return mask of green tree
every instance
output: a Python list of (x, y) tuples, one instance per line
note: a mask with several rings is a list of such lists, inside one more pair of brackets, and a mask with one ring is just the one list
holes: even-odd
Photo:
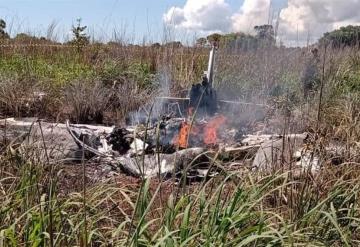
[(89, 44), (89, 35), (88, 37), (85, 31), (87, 27), (88, 26), (81, 26), (81, 18), (80, 18), (78, 19), (77, 20), (77, 25), (72, 27), (72, 32), (74, 37), (72, 41), (70, 41), (70, 43), (76, 46), (78, 52), (81, 52), (84, 47)]
[(260, 45), (267, 46), (271, 46), (275, 45), (275, 34), (274, 29), (272, 25), (267, 25), (267, 24), (265, 25), (255, 26), (254, 29), (256, 32), (256, 37), (258, 40)]
[(37, 37), (24, 33), (18, 33), (14, 38), (14, 40), (22, 43), (26, 43), (35, 42), (39, 40)]
[(165, 47), (172, 48), (179, 48), (183, 47), (182, 43), (179, 41), (171, 41), (173, 42), (169, 42), (164, 45)]
[(235, 41), (237, 37), (237, 33), (231, 33), (222, 35), (217, 33), (215, 33), (208, 36), (207, 36), (206, 40), (211, 44), (215, 43), (221, 47), (226, 47), (230, 45), (231, 43)]
[(243, 33), (242, 32), (223, 34), (214, 33), (206, 37), (206, 39), (202, 38), (198, 39), (196, 43), (198, 46), (207, 40), (211, 44), (215, 43), (219, 45), (219, 47), (245, 50), (249, 50), (256, 49), (259, 47), (265, 47), (274, 46), (276, 42), (274, 29), (272, 25), (262, 25), (258, 26), (255, 26), (256, 35), (252, 35)]
[(200, 38), (196, 40), (196, 45), (200, 47), (204, 47), (207, 43), (207, 39), (203, 37)]
[(243, 32), (238, 32), (236, 33), (230, 33), (222, 35), (215, 33), (208, 36), (207, 35), (207, 39), (201, 38), (197, 40), (197, 45), (203, 41), (203, 40), (207, 41), (206, 40), (210, 43), (216, 42), (220, 47), (225, 48), (239, 49), (246, 50), (253, 49), (257, 48), (258, 40), (255, 36), (249, 34), (241, 33)]
[(6, 32), (5, 30), (6, 28), (6, 22), (2, 19), (0, 19), (0, 39), (4, 39), (9, 38), (9, 36)]
[(157, 49), (161, 48), (161, 44), (157, 42), (155, 43), (154, 43), (150, 46), (153, 48)]
[(221, 41), (222, 37), (222, 35), (217, 33), (214, 33), (208, 36), (207, 37), (208, 42), (211, 44), (215, 43), (219, 43)]
[(319, 41), (320, 44), (329, 44), (336, 48), (342, 47), (345, 46), (359, 46), (360, 44), (360, 26), (356, 26), (348, 25), (350, 26), (342, 27), (334, 31), (325, 33), (321, 39)]
[(258, 39), (254, 36), (249, 34), (241, 33), (237, 33), (236, 40), (230, 43), (231, 44), (230, 47), (243, 50), (252, 50), (257, 48), (258, 46)]
[(226, 43), (228, 42), (232, 42), (232, 41), (236, 40), (240, 33), (228, 33), (230, 34), (226, 34), (222, 36), (222, 41)]

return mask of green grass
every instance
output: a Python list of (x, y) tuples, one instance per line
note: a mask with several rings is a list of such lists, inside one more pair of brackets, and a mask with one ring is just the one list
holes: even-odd
[(73, 80), (81, 78), (91, 78), (95, 76), (95, 70), (88, 65), (72, 59), (67, 60), (60, 58), (57, 59), (56, 57), (51, 61), (45, 59), (40, 57), (31, 57), (19, 55), (14, 55), (10, 57), (4, 57), (0, 58), (0, 74), (10, 75), (15, 74), (20, 76), (25, 77), (35, 78), (41, 81), (46, 81), (54, 84), (55, 85), (62, 85)]
[[(168, 182), (161, 184), (149, 180), (137, 181), (135, 187), (111, 180), (81, 186), (81, 176), (77, 171), (75, 180), (64, 180), (60, 167), (49, 168), (49, 164), (40, 161), (35, 153), (18, 154), (12, 150), (0, 152), (0, 246), (52, 246), (99, 246), (359, 246), (360, 236), (359, 194), (360, 190), (359, 170), (355, 158), (345, 154), (342, 158), (351, 165), (340, 167), (327, 167), (316, 176), (307, 173), (295, 178), (291, 172), (268, 174), (258, 174), (254, 172), (223, 174), (209, 181), (183, 188), (179, 188)], [(91, 54), (73, 55), (54, 52), (53, 56), (39, 55), (11, 54), (0, 58), (1, 85), (14, 85), (13, 91), (1, 90), (3, 102), (1, 106), (9, 108), (6, 112), (21, 116), (22, 100), (32, 94), (29, 83), (42, 84), (49, 94), (49, 109), (56, 113), (64, 108), (75, 107), (64, 94), (77, 82), (86, 88), (74, 91), (74, 99), (80, 99), (76, 93), (85, 92), (78, 104), (82, 106), (92, 103), (88, 95), (98, 95), (102, 89), (111, 90), (112, 82), (118, 79), (125, 92), (119, 92), (122, 100), (116, 108), (133, 110), (128, 99), (123, 96), (135, 99), (145, 91), (141, 90), (155, 84), (155, 74), (165, 71), (171, 80), (174, 94), (200, 79), (206, 59), (194, 49), (187, 53), (182, 50), (175, 54), (162, 53), (157, 57), (144, 49), (140, 55), (136, 55), (125, 49), (126, 55), (106, 53), (91, 61)], [(270, 87), (279, 83), (284, 90), (279, 98), (294, 91), (299, 98), (300, 93), (301, 52), (288, 54), (288, 50), (277, 50), (273, 53), (245, 53), (238, 56), (218, 56), (216, 85), (219, 90), (226, 89), (232, 92), (234, 97), (249, 99), (253, 97), (266, 102)], [(356, 147), (360, 138), (359, 97), (359, 80), (358, 53), (350, 55), (343, 51), (332, 55), (326, 68), (324, 106), (321, 124), (321, 141), (341, 140), (346, 147)], [(283, 103), (287, 106), (302, 107), (303, 101), (291, 99)], [(312, 116), (316, 115), (318, 98), (317, 94), (310, 102)], [(313, 117), (307, 123), (310, 129), (314, 129), (317, 119)], [(100, 83), (99, 90), (94, 85), (94, 80)], [(94, 102), (100, 106), (106, 101)], [(69, 182), (71, 189), (63, 188)], [(135, 101), (134, 105), (139, 106), (141, 102)], [(126, 179), (121, 176), (117, 180)]]
[(15, 75), (24, 78), (31, 78), (46, 83), (47, 86), (64, 86), (69, 83), (80, 79), (84, 81), (96, 78), (104, 82), (108, 82), (112, 85), (113, 81), (121, 79), (131, 80), (136, 83), (141, 87), (149, 87), (154, 81), (156, 71), (151, 70), (149, 62), (132, 61), (128, 64), (109, 59), (99, 64), (93, 64), (85, 62), (79, 57), (75, 56), (67, 57), (61, 55), (56, 55), (50, 59), (42, 56), (24, 56), (20, 54), (15, 54), (9, 57), (0, 57), (0, 74), (11, 77)]
[(291, 179), (289, 172), (264, 175), (253, 173), (241, 174), (233, 173), (191, 186), (185, 194), (179, 194), (175, 185), (172, 190), (162, 194), (164, 185), (146, 180), (138, 181), (139, 189), (131, 188), (108, 181), (87, 186), (85, 198), (81, 186), (64, 195), (54, 175), (55, 191), (50, 201), (49, 169), (45, 169), (47, 165), (4, 153), (0, 160), (2, 197), (0, 220), (0, 246), (50, 246), (51, 241), (54, 246), (356, 246), (360, 244), (360, 233), (359, 188), (358, 169), (354, 167), (337, 168), (322, 172), (315, 179), (304, 173), (296, 179)]

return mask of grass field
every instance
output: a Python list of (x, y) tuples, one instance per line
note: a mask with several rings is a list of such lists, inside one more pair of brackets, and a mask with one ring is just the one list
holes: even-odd
[[(259, 172), (248, 170), (224, 172), (215, 178), (187, 186), (178, 185), (172, 181), (162, 181), (128, 177), (122, 174), (95, 182), (87, 175), (93, 164), (68, 166), (41, 161), (34, 150), (25, 150), (21, 154), (4, 142), (0, 146), (0, 246), (360, 246), (360, 156), (360, 51), (354, 48), (320, 50), (319, 74), (320, 86), (308, 100), (303, 98), (301, 79), (309, 54), (309, 48), (273, 48), (246, 51), (220, 48), (216, 62), (215, 86), (220, 98), (270, 104), (271, 109), (263, 120), (269, 127), (282, 133), (306, 131), (316, 136), (313, 145), (321, 154), (323, 169), (315, 174), (307, 171), (297, 174), (290, 170)], [(0, 48), (0, 117), (18, 117), (37, 116), (47, 120), (63, 122), (67, 118), (80, 123), (122, 124), (126, 115), (156, 96), (164, 84), (164, 73), (170, 82), (169, 95), (179, 96), (193, 83), (199, 81), (207, 62), (208, 49), (192, 47), (163, 47), (92, 44), (79, 53), (72, 47), (57, 47), (35, 46)], [(327, 154), (323, 147), (332, 141), (340, 142), (346, 150), (340, 158), (341, 164), (333, 166), (326, 160)], [(46, 93), (41, 102), (34, 95), (39, 92)]]

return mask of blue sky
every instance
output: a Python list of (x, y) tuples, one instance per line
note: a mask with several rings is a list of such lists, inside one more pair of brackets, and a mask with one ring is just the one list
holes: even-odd
[(174, 39), (183, 40), (186, 35), (201, 36), (213, 31), (228, 32), (251, 32), (254, 26), (268, 23), (271, 5), (274, 9), (279, 10), (278, 15), (273, 15), (277, 18), (279, 25), (278, 37), (280, 41), (297, 44), (308, 40), (315, 41), (325, 32), (346, 25), (360, 25), (360, 16), (357, 11), (360, 7), (360, 0), (349, 0), (345, 1), (333, 0), (0, 0), (0, 18), (5, 19), (8, 25), (7, 31), (13, 36), (17, 33), (22, 32), (45, 36), (47, 28), (54, 20), (57, 24), (56, 37), (59, 41), (69, 38), (71, 26), (75, 23), (77, 18), (81, 17), (83, 24), (88, 26), (88, 34), (102, 41), (111, 40), (115, 29), (119, 36), (127, 38), (127, 42), (141, 42), (143, 37), (147, 37), (147, 42), (163, 41), (164, 25), (170, 26), (177, 33)]
[[(163, 28), (163, 15), (171, 6), (184, 6), (187, 0), (0, 0), (0, 17), (6, 20), (8, 24), (8, 29), (13, 35), (19, 32), (29, 32), (38, 35), (45, 35), (48, 25), (54, 21), (57, 23), (57, 32), (63, 37), (57, 37), (61, 39), (68, 35), (72, 24), (81, 16), (82, 22), (89, 27), (89, 32), (96, 35), (99, 39), (109, 39), (115, 29), (120, 33), (125, 32), (127, 36), (136, 36), (135, 39), (140, 39), (144, 36), (149, 37), (154, 40), (161, 39)], [(226, 0), (234, 11), (240, 9), (244, 0)], [(285, 0), (276, 0), (277, 4)]]
[(103, 30), (112, 28), (123, 29), (125, 25), (128, 32), (135, 32), (138, 34), (145, 34), (149, 28), (154, 29), (161, 30), (159, 27), (162, 21), (162, 16), (166, 9), (175, 4), (184, 4), (184, 1), (178, 0), (158, 0), (154, 1), (142, 0), (43, 0), (0, 0), (0, 16), (8, 21), (8, 23), (14, 23), (12, 32), (26, 31), (39, 32), (46, 30), (47, 26), (53, 21), (58, 22), (58, 29), (65, 33), (80, 16), (84, 25), (85, 23), (89, 28), (105, 35), (112, 30)]

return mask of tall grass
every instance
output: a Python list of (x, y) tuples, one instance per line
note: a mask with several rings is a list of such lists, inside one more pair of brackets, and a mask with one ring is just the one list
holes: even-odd
[[(82, 184), (66, 193), (62, 192), (62, 185), (57, 182), (62, 170), (55, 168), (57, 174), (54, 178), (55, 188), (51, 201), (48, 196), (50, 172), (46, 165), (18, 156), (5, 153), (1, 157), (1, 194), (2, 192), (0, 243), (4, 246), (49, 246), (52, 234), (54, 246), (358, 246), (360, 238), (359, 192), (360, 187), (358, 166), (349, 166), (330, 168), (322, 171), (314, 178), (307, 171), (295, 179), (290, 175), (291, 171), (271, 174), (241, 173), (235, 172), (192, 185), (188, 193), (177, 194), (175, 185), (147, 180), (137, 181), (138, 189), (111, 180), (86, 187), (86, 195), (82, 194)], [(163, 204), (159, 199), (160, 186), (164, 188), (169, 186), (173, 189), (162, 190)]]
[[(5, 145), (0, 155), (0, 246), (284, 246), (358, 246), (360, 241), (359, 188), (360, 119), (359, 112), (359, 50), (332, 50), (327, 52), (323, 75), (323, 101), (319, 110), (315, 107), (319, 99), (316, 93), (307, 101), (301, 98), (301, 72), (306, 61), (306, 49), (293, 49), (276, 48), (235, 53), (218, 52), (216, 73), (216, 86), (221, 96), (252, 101), (276, 102), (266, 119), (269, 129), (278, 123), (281, 133), (293, 130), (292, 126), (299, 125), (298, 131), (310, 131), (315, 137), (314, 144), (324, 168), (315, 175), (306, 170), (297, 175), (291, 170), (268, 172), (241, 171), (221, 174), (215, 178), (183, 187), (169, 182), (142, 179), (134, 181), (124, 175), (120, 175), (102, 182), (93, 182), (83, 167), (70, 169), (60, 164), (50, 167), (31, 148), (20, 151)], [(155, 95), (158, 84), (154, 84), (156, 75), (164, 66), (171, 79), (170, 95), (178, 95), (192, 83), (197, 81), (206, 67), (207, 51), (201, 48), (183, 47), (157, 47), (92, 44), (80, 54), (74, 53), (71, 47), (27, 47), (1, 48), (0, 115), (9, 116), (29, 116), (38, 115), (54, 120), (61, 120), (71, 116), (78, 122), (87, 122), (90, 115), (104, 117), (110, 114), (113, 122), (119, 123), (127, 114), (145, 103)], [(340, 142), (345, 148), (339, 159), (339, 166), (330, 166), (330, 155), (324, 146), (334, 141)], [(48, 95), (40, 103), (33, 97), (36, 91), (43, 91)], [(66, 173), (74, 173), (75, 177), (71, 179)], [(320, 111), (322, 118), (315, 118)], [(269, 93), (275, 88), (276, 94)]]
[[(111, 91), (112, 96), (105, 99), (111, 103), (105, 107), (111, 123), (122, 121), (126, 115), (151, 99), (153, 94), (158, 90), (157, 74), (163, 73), (165, 66), (171, 80), (171, 93), (175, 95), (187, 88), (191, 83), (200, 79), (205, 59), (201, 55), (204, 51), (187, 47), (178, 48), (166, 47), (127, 46), (115, 43), (107, 44), (93, 44), (89, 46), (81, 53), (76, 53), (71, 47), (65, 46), (47, 47), (46, 44), (37, 46), (22, 46), (0, 47), (1, 56), (0, 61), (0, 83), (4, 90), (0, 110), (0, 114), (10, 116), (23, 116), (34, 115), (35, 110), (33, 104), (29, 107), (27, 99), (32, 98), (33, 91), (46, 93), (48, 101), (40, 103), (46, 107), (44, 118), (63, 120), (75, 114), (75, 120), (85, 120), (83, 116), (76, 113), (76, 104), (68, 106), (76, 97), (79, 102), (81, 95), (70, 96), (74, 88), (81, 81), (82, 92), (87, 92), (84, 98), (92, 99), (94, 90), (94, 81), (98, 82), (97, 91)], [(28, 113), (19, 108), (31, 108)], [(25, 90), (18, 90), (22, 86)]]

